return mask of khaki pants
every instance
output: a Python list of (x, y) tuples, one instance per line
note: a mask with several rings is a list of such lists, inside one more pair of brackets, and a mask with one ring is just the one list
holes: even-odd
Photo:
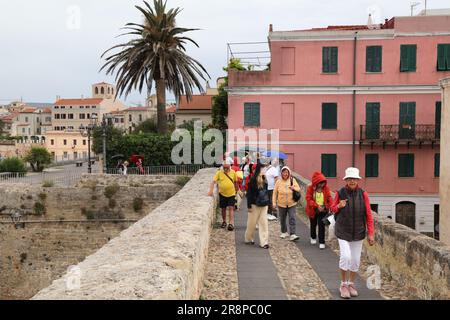
[(245, 242), (249, 242), (253, 241), (254, 237), (253, 236), (256, 228), (256, 224), (258, 224), (258, 230), (259, 234), (260, 246), (264, 246), (264, 245), (268, 244), (269, 239), (268, 230), (268, 221), (267, 216), (268, 206), (263, 207), (259, 207), (255, 205), (252, 205), (252, 211), (248, 213), (247, 227), (245, 235)]

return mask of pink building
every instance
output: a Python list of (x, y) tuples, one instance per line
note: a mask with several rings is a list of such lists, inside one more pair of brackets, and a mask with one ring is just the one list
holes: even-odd
[(269, 42), (271, 54), (271, 67), (269, 71), (229, 71), (229, 129), (280, 129), (280, 149), (289, 155), (288, 164), (297, 172), (306, 177), (319, 170), (325, 173), (333, 190), (343, 185), (345, 167), (357, 166), (363, 175), (362, 187), (368, 191), (375, 211), (427, 234), (437, 236), (439, 201), (439, 148), (441, 96), (438, 80), (450, 76), (450, 15), (396, 17), (380, 25), (334, 26), (307, 30), (273, 31), (270, 27)]

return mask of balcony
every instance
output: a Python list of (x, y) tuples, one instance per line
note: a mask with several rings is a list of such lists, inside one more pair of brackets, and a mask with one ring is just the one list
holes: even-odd
[(435, 145), (440, 143), (440, 127), (435, 125), (422, 125), (374, 125), (370, 126), (364, 125), (360, 125), (360, 148), (364, 145), (369, 145), (372, 147), (375, 145), (382, 145), (384, 149), (386, 145), (393, 145), (396, 147), (399, 145), (406, 145), (408, 148), (413, 145), (418, 145), (420, 149), (422, 145), (430, 145), (433, 149)]

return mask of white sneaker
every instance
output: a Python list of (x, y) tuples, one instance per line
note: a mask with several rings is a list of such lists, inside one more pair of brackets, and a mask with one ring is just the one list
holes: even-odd
[(321, 249), (325, 249), (325, 244), (320, 244), (319, 247)]
[(278, 219), (274, 216), (270, 214), (268, 214), (267, 217), (269, 221), (273, 221)]
[(316, 239), (312, 239), (311, 237), (311, 242), (310, 240), (311, 245), (316, 245), (317, 244), (317, 240)]
[(299, 237), (297, 235), (293, 234), (290, 236), (290, 240), (293, 241), (295, 241), (299, 239)]
[(288, 237), (290, 235), (287, 233), (282, 233), (280, 236), (281, 239), (284, 239)]

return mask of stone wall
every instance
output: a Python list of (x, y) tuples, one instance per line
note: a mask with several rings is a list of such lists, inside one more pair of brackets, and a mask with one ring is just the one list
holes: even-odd
[[(371, 247), (365, 240), (363, 254), (366, 260), (371, 264), (379, 266), (383, 274), (393, 278), (404, 287), (408, 288), (412, 298), (427, 299), (450, 299), (450, 247), (443, 243), (433, 239), (403, 225), (396, 223), (390, 219), (384, 218), (373, 212), (375, 228), (375, 236), (376, 244)], [(302, 189), (302, 204), (304, 207), (306, 203), (304, 198), (307, 185), (311, 182), (296, 174), (295, 175)]]
[[(64, 274), (69, 266), (77, 263), (96, 251), (131, 225), (146, 215), (181, 189), (175, 182), (177, 177), (134, 177), (130, 178), (109, 176), (107, 177), (92, 175), (81, 180), (77, 187), (69, 188), (45, 188), (37, 186), (8, 184), (0, 186), (0, 299), (29, 299), (41, 289), (50, 285), (52, 281)], [(23, 215), (18, 223), (13, 223), (10, 214), (10, 209), (20, 209)], [(141, 206), (135, 204), (136, 199), (142, 199)]]
[(38, 293), (33, 299), (182, 299), (199, 299), (207, 256), (208, 246), (214, 212), (214, 199), (207, 196), (208, 188), (216, 169), (205, 169), (199, 171), (182, 190), (145, 217), (113, 239), (109, 243), (77, 265), (80, 287), (75, 289), (65, 285), (73, 280), (73, 274), (69, 272)]
[(442, 93), (441, 122), (440, 147), (440, 177), (439, 181), (440, 199), (440, 217), (439, 222), (440, 240), (449, 245), (450, 245), (450, 77), (441, 81)]

